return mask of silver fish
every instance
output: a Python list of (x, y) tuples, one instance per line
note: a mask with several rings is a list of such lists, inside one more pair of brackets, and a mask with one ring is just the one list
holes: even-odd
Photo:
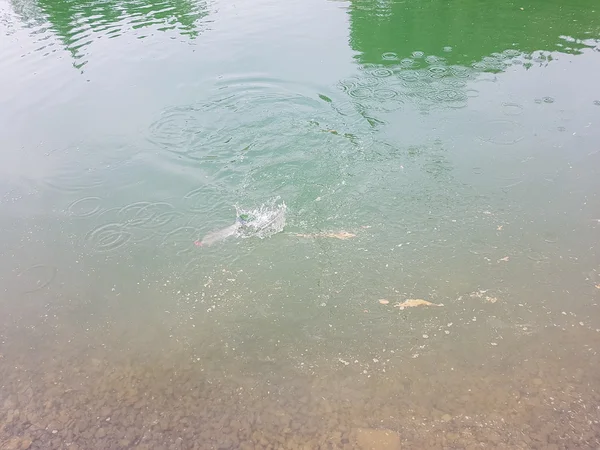
[(234, 224), (220, 230), (215, 231), (207, 234), (202, 239), (197, 245), (202, 246), (209, 246), (215, 243), (226, 239), (227, 238), (236, 234), (238, 230), (242, 225), (241, 223), (236, 221)]

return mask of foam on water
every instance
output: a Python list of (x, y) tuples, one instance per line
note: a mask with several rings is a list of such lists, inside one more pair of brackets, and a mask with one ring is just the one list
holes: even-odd
[(280, 232), (284, 229), (286, 222), (285, 216), (287, 208), (285, 202), (281, 201), (280, 197), (276, 197), (254, 209), (245, 209), (236, 205), (236, 218), (240, 219), (248, 216), (249, 220), (243, 222), (242, 226), (238, 227), (237, 232), (237, 236), (244, 238), (253, 237), (266, 238)]

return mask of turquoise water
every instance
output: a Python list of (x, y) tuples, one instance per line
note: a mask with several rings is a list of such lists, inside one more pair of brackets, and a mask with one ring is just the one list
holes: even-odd
[[(69, 1), (0, 2), (0, 205), (0, 282), (0, 448), (311, 448), (597, 448), (598, 440), (599, 262), (597, 248), (600, 214), (598, 173), (600, 100), (600, 15), (593, 1), (482, 5), (478, 2), (305, 2)], [(237, 208), (255, 210), (276, 200), (286, 204), (285, 226), (259, 236), (247, 230), (209, 246), (194, 245), (209, 233), (235, 224)], [(409, 307), (416, 298), (432, 304)]]

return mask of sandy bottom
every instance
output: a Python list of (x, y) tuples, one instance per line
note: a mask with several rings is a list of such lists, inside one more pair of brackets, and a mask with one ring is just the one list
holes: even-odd
[[(503, 320), (479, 313), (479, 332), (468, 328), (469, 315), (459, 327), (463, 311), (429, 328), (428, 335), (410, 338), (408, 345), (387, 349), (384, 343), (374, 355), (370, 346), (348, 353), (316, 352), (320, 341), (308, 348), (302, 362), (291, 354), (300, 350), (284, 343), (271, 352), (247, 346), (243, 357), (233, 357), (220, 345), (209, 345), (193, 351), (173, 336), (143, 345), (137, 332), (95, 330), (46, 324), (24, 328), (3, 327), (0, 367), (0, 449), (411, 449), (418, 448), (445, 449), (506, 448), (515, 449), (596, 449), (600, 447), (600, 363), (597, 351), (600, 345), (600, 332), (574, 315), (559, 313), (542, 327), (503, 327)], [(413, 314), (414, 320), (421, 320), (434, 309), (409, 311), (394, 310), (394, 314)], [(497, 306), (485, 305), (488, 312)]]

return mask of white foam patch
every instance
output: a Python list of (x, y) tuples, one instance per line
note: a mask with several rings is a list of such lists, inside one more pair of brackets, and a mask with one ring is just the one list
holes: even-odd
[(245, 221), (237, 229), (237, 236), (244, 238), (253, 237), (266, 238), (280, 232), (284, 229), (286, 222), (286, 215), (287, 205), (278, 196), (254, 209), (245, 209), (235, 205), (237, 219), (247, 217), (247, 221)]

